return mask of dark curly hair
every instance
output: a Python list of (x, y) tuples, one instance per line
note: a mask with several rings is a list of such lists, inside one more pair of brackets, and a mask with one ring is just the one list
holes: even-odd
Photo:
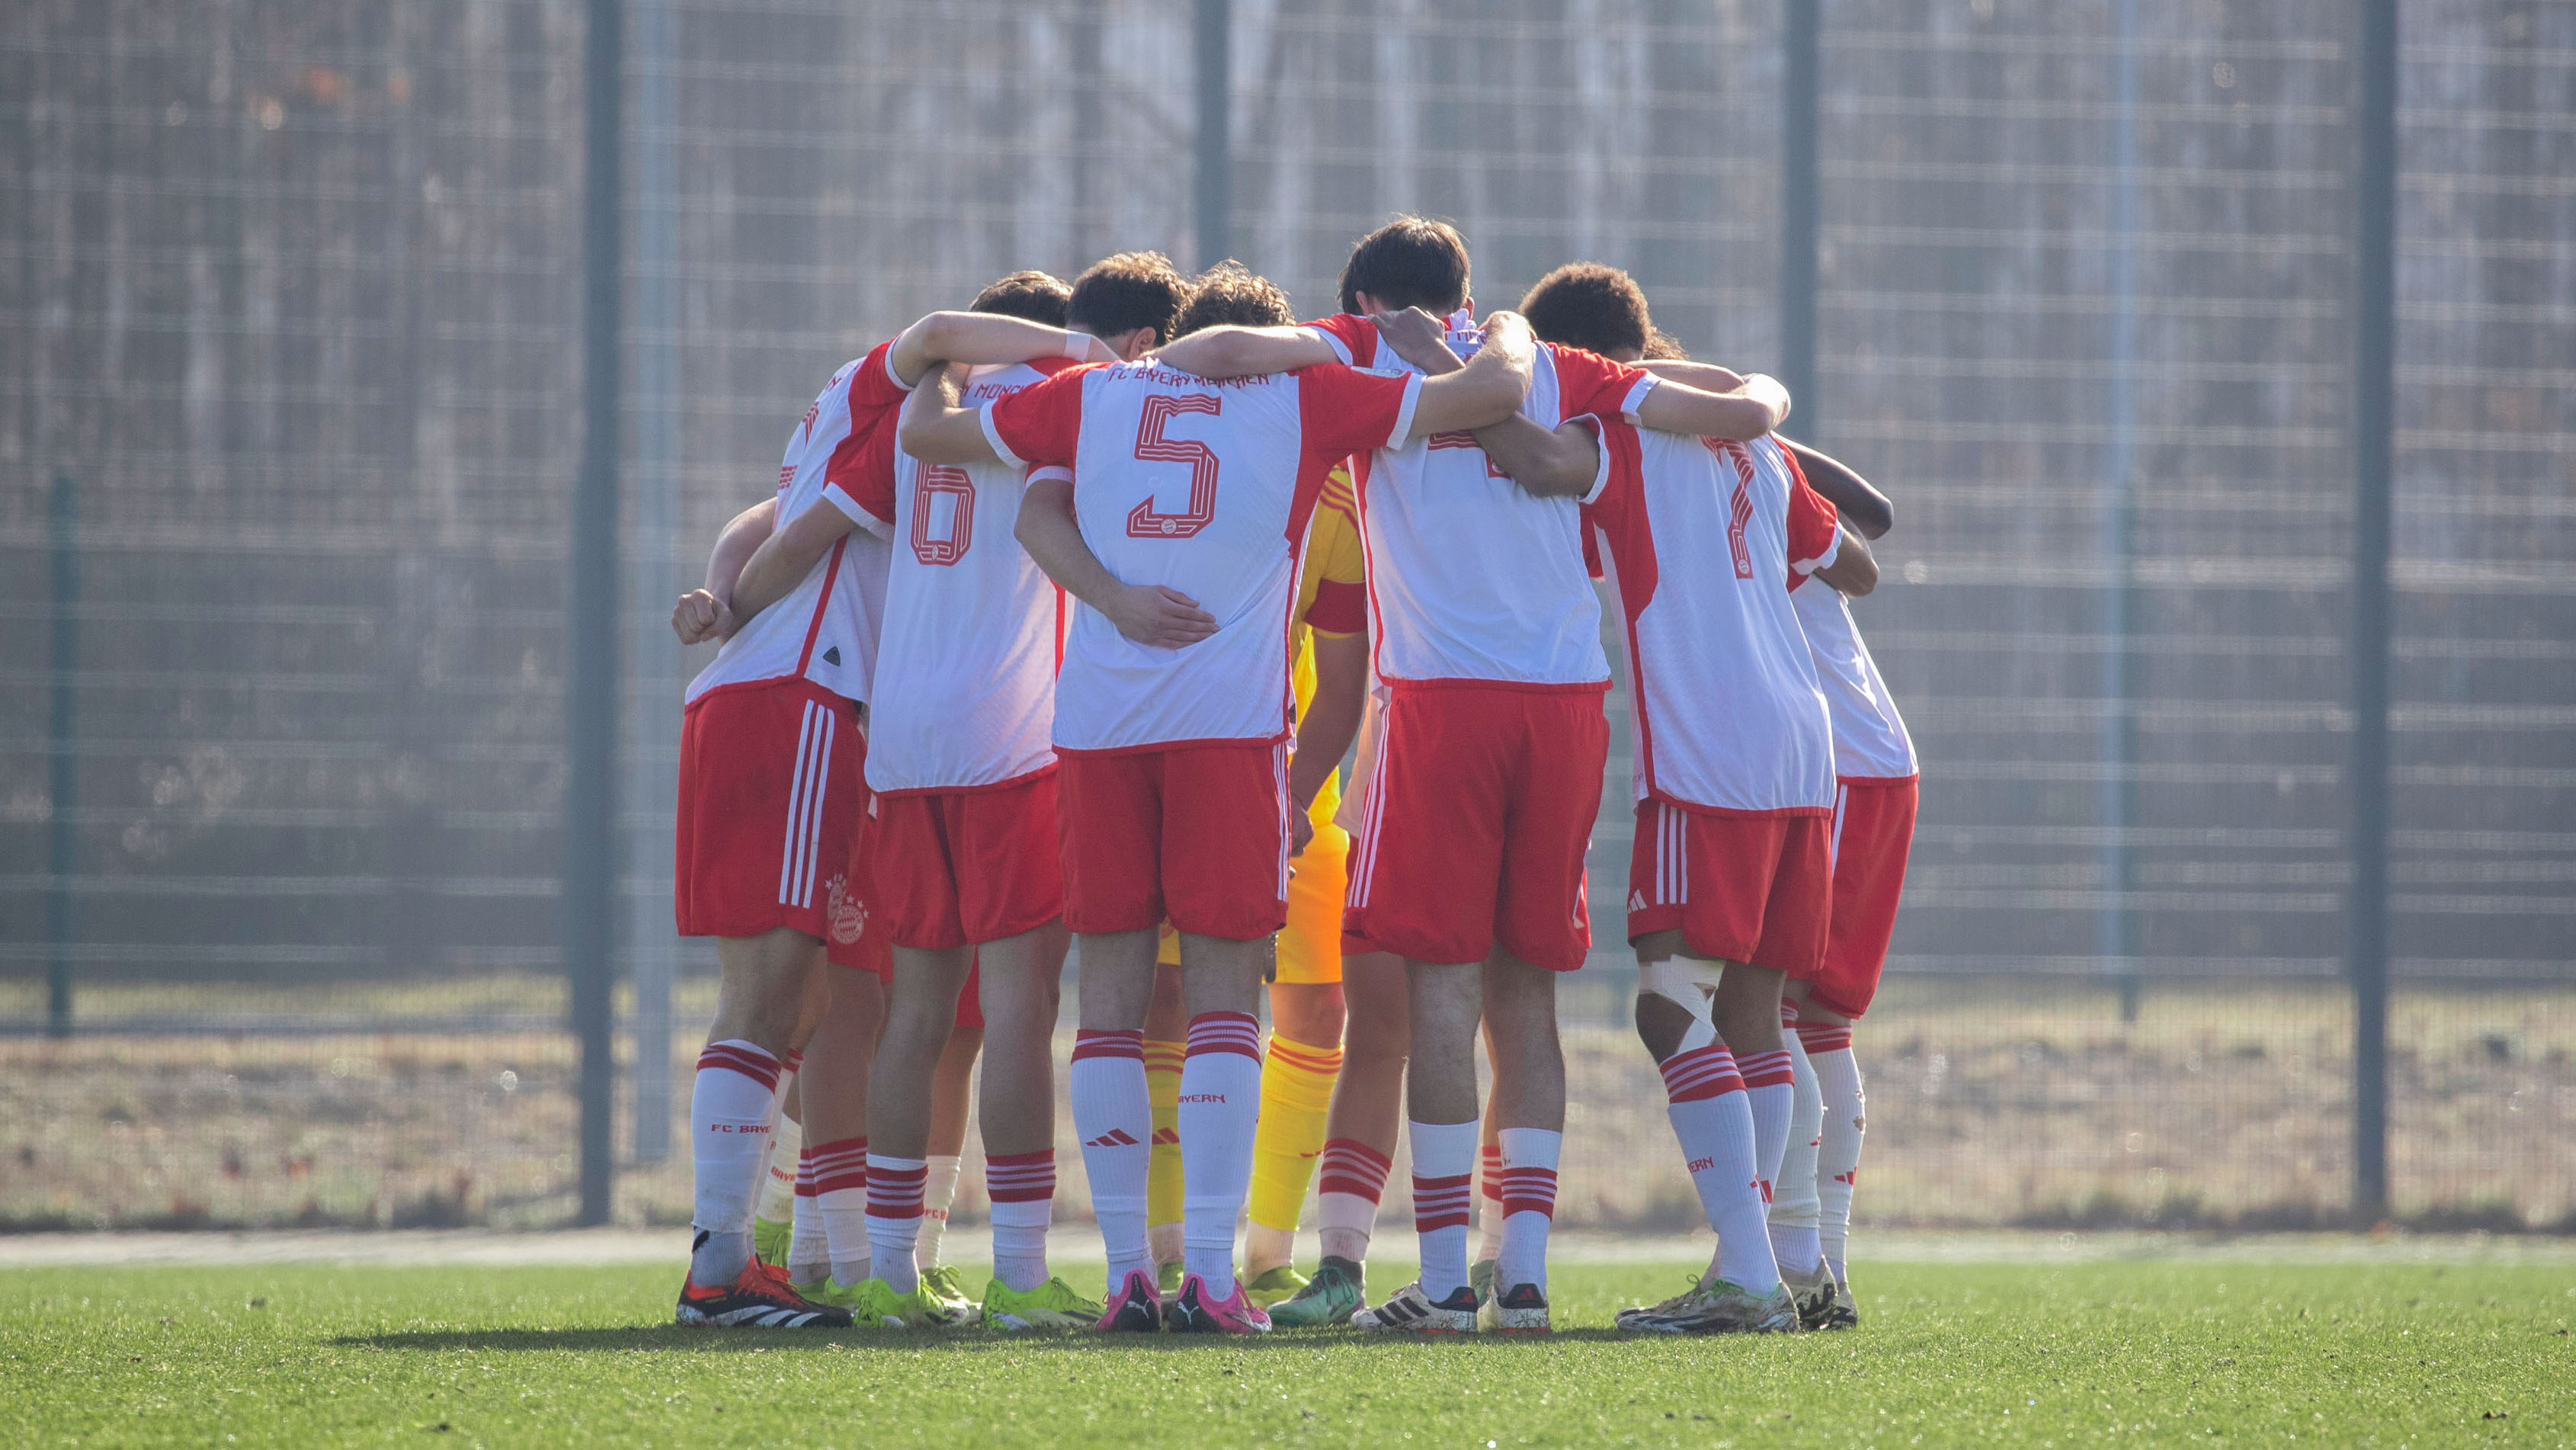
[(1157, 344), (1172, 339), (1175, 320), (1190, 297), (1190, 286), (1164, 254), (1157, 252), (1126, 252), (1107, 257), (1083, 271), (1073, 283), (1068, 308), (1068, 326), (1101, 338), (1120, 336), (1141, 327), (1153, 329)]
[(1022, 270), (1007, 275), (986, 286), (974, 299), (969, 311), (1006, 315), (1060, 328), (1066, 326), (1071, 289), (1063, 280), (1041, 270)]
[(1177, 339), (1212, 326), (1285, 326), (1296, 321), (1287, 296), (1276, 285), (1230, 258), (1209, 268), (1191, 281), (1191, 297), (1174, 324), (1173, 335)]
[(1560, 266), (1543, 277), (1522, 299), (1520, 308), (1540, 340), (1607, 355), (1630, 353), (1651, 357), (1679, 358), (1686, 355), (1678, 344), (1655, 329), (1643, 291), (1627, 272), (1600, 263), (1578, 262)]

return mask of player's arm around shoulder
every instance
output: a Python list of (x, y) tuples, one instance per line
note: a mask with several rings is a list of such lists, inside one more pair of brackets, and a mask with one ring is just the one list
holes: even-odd
[(1640, 426), (1681, 434), (1744, 441), (1760, 437), (1778, 427), (1789, 415), (1791, 399), (1785, 387), (1769, 376), (1758, 374), (1742, 378), (1739, 387), (1725, 391), (1712, 391), (1664, 374), (1657, 368), (1657, 382), (1636, 405), (1634, 421)]
[(1834, 557), (1815, 569), (1811, 577), (1829, 586), (1847, 597), (1858, 598), (1872, 593), (1879, 579), (1879, 570), (1869, 545), (1848, 522), (1840, 523)]
[(1340, 361), (1333, 346), (1312, 329), (1298, 326), (1227, 326), (1202, 329), (1157, 351), (1151, 361), (1166, 369), (1214, 380), (1275, 374)]
[(675, 606), (671, 623), (681, 645), (689, 645), (728, 638), (739, 628), (734, 602), (740, 577), (757, 550), (774, 532), (778, 502), (774, 495), (738, 513), (720, 532), (710, 556), (703, 586), (680, 597)]
[(944, 370), (928, 375), (929, 385), (915, 387), (898, 417), (898, 443), (903, 452), (926, 464), (952, 465), (997, 461), (1001, 459), (984, 427), (983, 410), (961, 407), (955, 379)]
[(1007, 315), (943, 310), (922, 317), (898, 336), (888, 354), (888, 368), (905, 388), (914, 388), (935, 369), (950, 362), (984, 365), (1020, 363), (1062, 356), (1085, 362), (1116, 361), (1115, 355), (1097, 338)]
[(1409, 438), (1423, 438), (1441, 432), (1471, 431), (1504, 421), (1519, 411), (1534, 373), (1536, 342), (1527, 321), (1514, 313), (1497, 311), (1486, 320), (1483, 343), (1463, 368), (1424, 380), (1413, 412)]
[(734, 631), (794, 590), (831, 548), (850, 533), (858, 522), (839, 507), (810, 506), (761, 544), (743, 569), (733, 591)]
[(1893, 525), (1892, 501), (1848, 465), (1805, 444), (1783, 436), (1776, 439), (1802, 477), (1816, 492), (1834, 505), (1842, 519), (1867, 540), (1884, 536)]

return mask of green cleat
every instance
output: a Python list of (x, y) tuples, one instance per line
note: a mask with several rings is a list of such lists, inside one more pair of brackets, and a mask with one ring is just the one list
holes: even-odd
[(792, 1285), (796, 1291), (810, 1302), (848, 1309), (857, 1306), (864, 1285), (845, 1285), (827, 1276), (810, 1283)]
[(908, 1294), (895, 1291), (885, 1279), (872, 1277), (856, 1288), (848, 1308), (855, 1325), (865, 1328), (922, 1329), (955, 1327), (957, 1323), (949, 1308), (930, 1292), (926, 1283)]
[(1768, 1333), (1795, 1333), (1801, 1330), (1797, 1303), (1786, 1284), (1776, 1284), (1761, 1295), (1712, 1276), (1679, 1296), (1655, 1306), (1621, 1311), (1616, 1317), (1617, 1327), (1623, 1331), (1669, 1334)]
[(1830, 1269), (1820, 1261), (1814, 1270), (1802, 1275), (1782, 1265), (1780, 1275), (1797, 1305), (1802, 1327), (1811, 1330), (1823, 1327), (1834, 1302), (1837, 1286)]
[(1185, 1273), (1185, 1263), (1181, 1259), (1159, 1263), (1157, 1267), (1156, 1282), (1158, 1292), (1167, 1303), (1178, 1295)]
[(1013, 1332), (1094, 1329), (1104, 1312), (1100, 1303), (1083, 1299), (1060, 1278), (1051, 1278), (1031, 1291), (1014, 1291), (997, 1278), (989, 1281), (980, 1307), (981, 1323), (986, 1328)]
[(1475, 1292), (1480, 1305), (1490, 1305), (1495, 1297), (1495, 1280), (1497, 1268), (1497, 1259), (1483, 1259), (1470, 1264), (1469, 1285)]
[(1310, 1281), (1290, 1264), (1279, 1264), (1246, 1284), (1246, 1291), (1253, 1303), (1267, 1309), (1291, 1298), (1307, 1287)]
[(953, 1266), (939, 1265), (919, 1271), (923, 1290), (946, 1308), (952, 1324), (960, 1327), (977, 1322), (981, 1313), (978, 1303), (966, 1293), (964, 1281)]
[(762, 1262), (770, 1264), (785, 1264), (789, 1256), (793, 1232), (792, 1220), (775, 1220), (764, 1217), (755, 1218), (753, 1233), (755, 1254)]
[(1359, 1262), (1327, 1255), (1307, 1285), (1287, 1300), (1271, 1307), (1272, 1322), (1279, 1327), (1348, 1326), (1351, 1314), (1365, 1306), (1364, 1267)]

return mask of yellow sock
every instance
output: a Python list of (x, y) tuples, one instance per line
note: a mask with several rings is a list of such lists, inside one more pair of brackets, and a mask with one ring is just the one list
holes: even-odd
[(1148, 1226), (1181, 1223), (1183, 1216), (1183, 1162), (1177, 1127), (1179, 1088), (1186, 1045), (1182, 1042), (1147, 1039), (1143, 1044), (1151, 1111), (1152, 1131), (1148, 1191)]
[(1342, 1060), (1342, 1052), (1293, 1042), (1273, 1033), (1265, 1066), (1248, 1202), (1249, 1219), (1253, 1224), (1288, 1232), (1295, 1231), (1316, 1161), (1324, 1145), (1332, 1091)]

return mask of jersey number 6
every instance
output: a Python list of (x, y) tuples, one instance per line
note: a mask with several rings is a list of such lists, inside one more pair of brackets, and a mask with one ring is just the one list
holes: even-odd
[[(917, 559), (926, 566), (955, 565), (971, 547), (976, 489), (970, 476), (961, 466), (923, 465), (918, 467), (912, 505), (910, 542)], [(943, 494), (954, 500), (947, 537), (933, 537), (935, 502)]]
[(1126, 530), (1129, 536), (1142, 539), (1191, 538), (1213, 521), (1218, 477), (1218, 459), (1203, 441), (1165, 438), (1162, 431), (1173, 415), (1190, 413), (1219, 414), (1221, 398), (1210, 394), (1156, 394), (1145, 398), (1134, 455), (1140, 461), (1187, 463), (1190, 467), (1190, 491), (1187, 511), (1175, 514), (1157, 513), (1152, 495), (1138, 502), (1128, 515)]

